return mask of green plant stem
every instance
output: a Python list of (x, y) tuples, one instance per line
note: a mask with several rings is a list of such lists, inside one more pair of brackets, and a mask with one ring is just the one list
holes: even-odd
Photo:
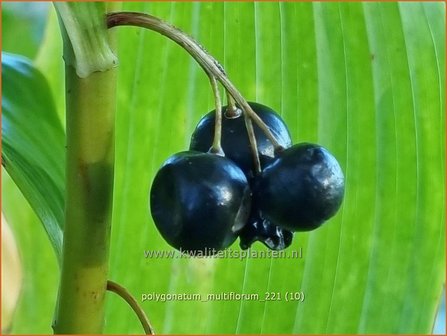
[(140, 321), (144, 330), (147, 335), (154, 335), (155, 333), (153, 328), (148, 318), (145, 313), (136, 300), (130, 293), (129, 291), (120, 285), (110, 280), (107, 283), (107, 290), (115, 293), (127, 302), (132, 309), (135, 313)]
[(116, 87), (116, 70), (112, 69), (102, 72), (95, 72), (84, 78), (80, 78), (72, 66), (66, 65), (66, 131), (67, 135), (66, 178), (66, 217), (64, 235), (62, 270), (58, 304), (53, 330), (58, 334), (85, 333), (102, 333), (104, 318), (104, 303), (107, 279), (111, 209), (113, 189), (114, 145), (114, 124)]
[(114, 159), (114, 134), (116, 99), (116, 57), (113, 52), (113, 38), (103, 22), (108, 6), (104, 3), (58, 2), (54, 4), (57, 11), (64, 45), (66, 109), (66, 184), (65, 217), (60, 286), (53, 329), (56, 334), (98, 334), (102, 332), (104, 321), (104, 308), (108, 271), (108, 261), (113, 189)]

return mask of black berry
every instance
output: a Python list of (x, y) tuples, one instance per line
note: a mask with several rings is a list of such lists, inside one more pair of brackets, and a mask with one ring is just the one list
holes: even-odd
[[(254, 168), (253, 157), (243, 115), (234, 118), (228, 117), (223, 113), (221, 145), (225, 155), (239, 166), (250, 180), (254, 175)], [(286, 125), (278, 114), (268, 107), (254, 102), (248, 102), (255, 113), (264, 121), (271, 131), (280, 145), (285, 148), (291, 147), (292, 143), (290, 135)], [(214, 135), (215, 115), (214, 110), (204, 116), (199, 122), (191, 138), (190, 149), (205, 152), (209, 150), (212, 144)], [(261, 167), (272, 161), (275, 155), (274, 147), (270, 141), (258, 127), (254, 124), (254, 129), (261, 165)], [(224, 113), (228, 109), (226, 105), (222, 109)]]
[(317, 145), (304, 143), (295, 145), (283, 151), (272, 163), (265, 167), (254, 189), (254, 195), (262, 213), (265, 218), (285, 229), (293, 231), (306, 231), (315, 229), (335, 214), (341, 205), (344, 193), (344, 177), (340, 166), (335, 158), (325, 149)]
[(201, 252), (210, 255), (229, 246), (237, 239), (237, 233), (246, 222), (250, 211), (251, 194), (245, 175), (233, 162), (221, 156), (193, 151), (186, 151), (171, 156), (163, 165), (156, 175), (151, 190), (150, 205), (153, 219), (162, 236), (171, 246), (184, 252)]

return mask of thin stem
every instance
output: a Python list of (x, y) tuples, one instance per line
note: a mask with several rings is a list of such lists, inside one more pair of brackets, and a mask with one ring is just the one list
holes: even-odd
[(107, 24), (109, 28), (126, 25), (141, 27), (155, 31), (167, 37), (177, 43), (183, 48), (196, 60), (206, 73), (210, 73), (215, 76), (242, 109), (258, 126), (272, 143), (276, 151), (283, 148), (278, 142), (268, 127), (256, 113), (251, 108), (245, 99), (227, 77), (221, 65), (210, 55), (191, 37), (172, 25), (153, 16), (147, 14), (136, 12), (116, 12), (107, 14)]
[(231, 119), (236, 118), (240, 116), (242, 112), (236, 105), (236, 103), (234, 99), (228, 91), (226, 91), (227, 101), (227, 108), (225, 112), (225, 117)]
[(107, 284), (107, 290), (115, 293), (127, 302), (137, 316), (141, 323), (146, 335), (155, 335), (154, 330), (147, 316), (143, 310), (139, 305), (137, 301), (127, 289), (116, 283), (108, 279)]
[(244, 118), (245, 124), (247, 131), (250, 144), (252, 151), (253, 158), (255, 165), (255, 173), (260, 175), (261, 171), (261, 167), (258, 150), (257, 149), (257, 143), (253, 128), (252, 121), (248, 116), (248, 115), (244, 113)]
[(223, 156), (225, 155), (223, 150), (221, 146), (222, 120), (222, 107), (220, 95), (219, 90), (215, 76), (209, 74), (210, 83), (213, 91), (215, 103), (215, 127), (214, 138), (212, 146), (209, 152)]

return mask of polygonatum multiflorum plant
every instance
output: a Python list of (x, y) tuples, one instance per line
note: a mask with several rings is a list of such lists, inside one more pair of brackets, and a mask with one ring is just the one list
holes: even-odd
[[(239, 238), (241, 249), (247, 249), (258, 240), (271, 250), (282, 250), (291, 245), (294, 233), (316, 229), (338, 211), (344, 195), (344, 177), (338, 161), (325, 149), (318, 145), (306, 143), (293, 144), (287, 125), (274, 110), (258, 102), (248, 102), (230, 80), (222, 66), (195, 40), (172, 25), (146, 13), (106, 11), (106, 4), (56, 3), (56, 7), (63, 37), (66, 84), (66, 199), (61, 279), (57, 307), (53, 326), (56, 333), (97, 333), (102, 332), (105, 290), (113, 291), (126, 300), (138, 316), (147, 334), (154, 331), (140, 306), (125, 288), (108, 279), (108, 261), (114, 165), (114, 118), (116, 95), (116, 69), (117, 59), (114, 53), (114, 43), (107, 30), (120, 26), (135, 26), (155, 31), (172, 40), (188, 52), (199, 64), (209, 78), (214, 99), (214, 109), (201, 119), (192, 135), (189, 149), (169, 157), (156, 174), (149, 195), (150, 211), (155, 224), (161, 235), (171, 246), (185, 253), (211, 255), (230, 246)], [(225, 89), (226, 105), (222, 104), (219, 85)]]
[[(123, 8), (155, 14), (177, 24), (201, 42), (209, 53), (188, 35), (156, 17), (141, 13), (120, 12), (120, 4), (99, 2), (54, 2), (59, 15), (50, 15), (43, 40), (37, 45), (22, 40), (20, 14), (31, 12), (28, 7), (9, 16), (4, 4), (4, 49), (33, 59), (2, 53), (2, 167), (7, 173), (3, 190), (5, 215), (17, 237), (24, 261), (24, 291), (10, 332), (45, 332), (50, 325), (57, 286), (60, 282), (54, 325), (55, 333), (89, 333), (138, 331), (121, 306), (106, 308), (118, 302), (106, 290), (116, 292), (132, 306), (149, 334), (152, 330), (140, 307), (120, 282), (132, 292), (215, 294), (220, 291), (261, 294), (265, 291), (304, 291), (307, 302), (228, 301), (162, 302), (146, 299), (144, 308), (159, 332), (214, 333), (431, 333), (445, 284), (445, 80), (445, 5), (436, 2), (362, 3), (289, 2), (251, 3), (201, 3), (123, 2)], [(41, 233), (31, 219), (21, 222), (35, 211), (56, 254), (36, 235)], [(62, 60), (55, 20), (59, 20), (62, 34), (65, 69), (60, 67)], [(302, 249), (305, 259), (293, 260), (292, 254)], [(340, 208), (343, 183), (341, 165), (347, 190)], [(153, 252), (162, 252), (161, 258), (141, 252)], [(37, 58), (30, 52), (39, 47)], [(36, 245), (45, 249), (36, 254)]]

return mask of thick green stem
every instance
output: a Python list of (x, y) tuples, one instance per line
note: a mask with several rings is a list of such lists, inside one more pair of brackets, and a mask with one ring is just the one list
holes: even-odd
[(66, 219), (64, 233), (63, 260), (58, 306), (54, 328), (55, 333), (101, 333), (104, 319), (104, 303), (107, 281), (110, 224), (113, 183), (115, 90), (116, 77), (114, 69), (103, 72), (96, 72), (85, 78), (79, 78), (72, 66), (66, 66), (66, 90), (67, 108), (66, 127), (67, 131), (66, 202)]
[[(60, 19), (64, 42), (64, 50), (66, 85), (66, 203), (61, 278), (58, 301), (53, 328), (56, 334), (98, 334), (102, 332), (104, 321), (104, 306), (107, 282), (109, 243), (113, 189), (114, 157), (114, 132), (116, 101), (116, 73), (114, 56), (109, 45), (109, 38), (104, 25), (105, 6), (101, 3), (64, 3), (56, 5)], [(99, 42), (86, 44), (84, 39), (78, 37), (87, 36)], [(84, 44), (82, 53), (76, 53), (80, 44)]]

